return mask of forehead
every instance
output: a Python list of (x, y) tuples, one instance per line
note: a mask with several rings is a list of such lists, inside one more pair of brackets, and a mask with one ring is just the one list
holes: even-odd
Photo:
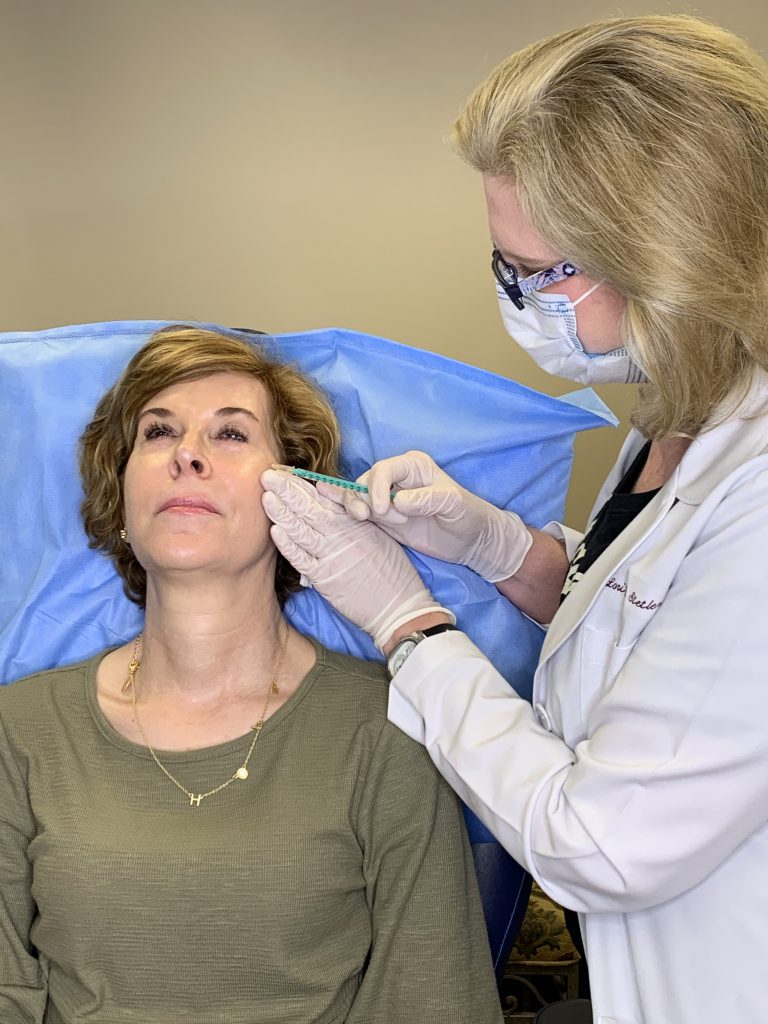
[(162, 406), (175, 413), (188, 412), (210, 413), (221, 408), (235, 407), (248, 409), (259, 419), (266, 418), (269, 408), (269, 399), (267, 391), (261, 382), (248, 374), (229, 372), (217, 372), (192, 381), (176, 383), (154, 394), (141, 408)]
[(554, 264), (561, 258), (528, 223), (521, 209), (515, 184), (508, 179), (484, 174), (483, 179), (491, 237), (504, 255), (521, 256), (533, 261)]

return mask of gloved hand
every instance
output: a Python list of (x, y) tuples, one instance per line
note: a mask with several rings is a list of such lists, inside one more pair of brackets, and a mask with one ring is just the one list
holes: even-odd
[(311, 484), (286, 472), (269, 469), (262, 474), (263, 506), (272, 523), (271, 535), (276, 547), (302, 575), (302, 583), (313, 587), (347, 618), (371, 635), (379, 649), (383, 649), (397, 628), (409, 620), (428, 612), (444, 612), (453, 624), (456, 616), (435, 602), (399, 544), (372, 523), (359, 521), (349, 516), (339, 500), (319, 495)]
[[(318, 492), (342, 501), (350, 515), (361, 521), (369, 519), (396, 540), (417, 551), (451, 562), (467, 565), (487, 581), (497, 583), (514, 575), (519, 569), (533, 541), (532, 536), (520, 518), (512, 512), (501, 510), (462, 487), (440, 468), (428, 454), (411, 450), (403, 455), (379, 461), (356, 481), (369, 487), (368, 495), (338, 488), (324, 483), (318, 485)], [(393, 499), (389, 496), (393, 488), (400, 488)]]

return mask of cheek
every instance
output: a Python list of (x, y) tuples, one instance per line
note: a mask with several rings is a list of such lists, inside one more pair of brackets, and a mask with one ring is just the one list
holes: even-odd
[(258, 498), (260, 504), (263, 491), (261, 483), (261, 477), (264, 471), (277, 464), (281, 464), (281, 456), (270, 447), (264, 448), (249, 460), (247, 467), (241, 473), (243, 485), (252, 488)]
[(626, 298), (612, 287), (603, 285), (595, 294), (595, 297), (600, 299), (600, 306), (604, 315), (617, 321), (621, 319), (626, 309), (627, 302)]
[(271, 523), (264, 510), (262, 500), (264, 489), (261, 484), (260, 478), (263, 471), (271, 466), (274, 460), (270, 457), (269, 461), (263, 460), (253, 463), (237, 475), (236, 479), (230, 481), (230, 485), (227, 489), (226, 503), (241, 521), (260, 533), (268, 530)]
[(612, 289), (599, 288), (576, 307), (579, 340), (596, 352), (606, 352), (616, 348), (621, 344), (622, 333), (621, 328), (626, 302), (625, 298)]
[(126, 516), (131, 515), (134, 519), (141, 515), (142, 510), (152, 507), (155, 498), (162, 484), (161, 478), (163, 468), (151, 465), (145, 458), (132, 454), (129, 458), (124, 471), (122, 482), (122, 503)]

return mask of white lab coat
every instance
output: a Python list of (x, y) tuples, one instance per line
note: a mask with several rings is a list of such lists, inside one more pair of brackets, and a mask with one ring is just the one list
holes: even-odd
[[(575, 584), (548, 629), (534, 683), (533, 706), (520, 699), (462, 632), (431, 636), (416, 648), (391, 684), (390, 720), (426, 746), (440, 771), (501, 842), (555, 900), (579, 912), (589, 964), (595, 1021), (599, 1024), (763, 1024), (768, 1018), (768, 377), (762, 375), (736, 416), (696, 438), (666, 485)], [(644, 440), (633, 430), (595, 505), (597, 510), (619, 481)], [(561, 528), (572, 556), (582, 536)]]

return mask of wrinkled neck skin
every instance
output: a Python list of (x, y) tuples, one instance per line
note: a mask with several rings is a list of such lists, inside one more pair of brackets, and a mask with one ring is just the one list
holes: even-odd
[(274, 559), (252, 568), (238, 575), (224, 575), (203, 572), (148, 575), (146, 613), (140, 675), (157, 696), (182, 692), (189, 695), (199, 692), (209, 698), (242, 693), (243, 688), (262, 685), (277, 663), (285, 633), (284, 621), (274, 590)]

